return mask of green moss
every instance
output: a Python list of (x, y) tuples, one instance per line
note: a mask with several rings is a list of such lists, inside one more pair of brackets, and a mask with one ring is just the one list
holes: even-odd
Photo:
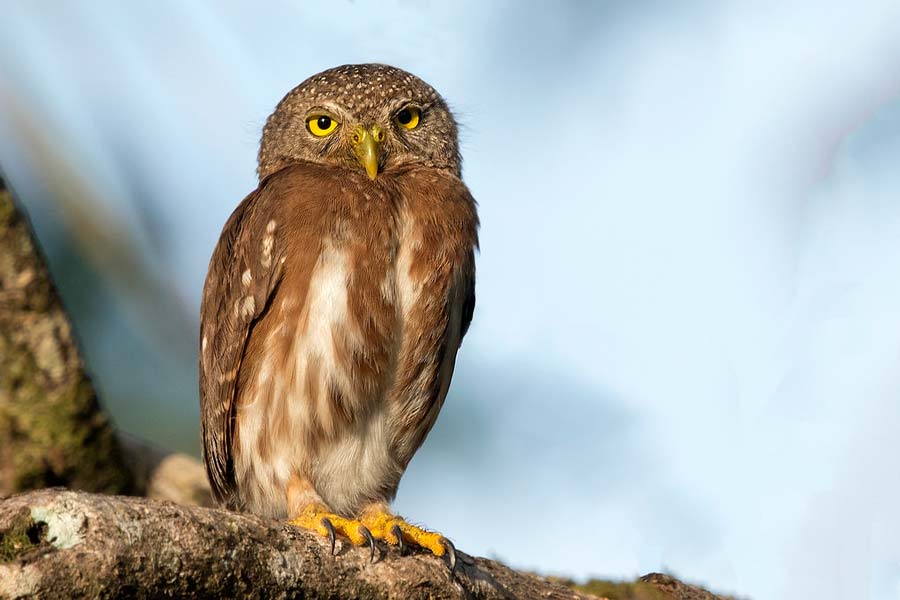
[(24, 509), (14, 517), (11, 524), (7, 529), (0, 531), (0, 563), (12, 561), (37, 552), (42, 552), (50, 547), (45, 538), (46, 534), (46, 524), (33, 521), (28, 510)]
[(4, 225), (12, 220), (14, 213), (14, 207), (9, 193), (2, 186), (2, 181), (0, 181), (0, 226)]
[(665, 600), (666, 596), (660, 590), (649, 584), (638, 582), (619, 582), (593, 579), (581, 584), (570, 580), (563, 581), (567, 586), (575, 590), (611, 600)]

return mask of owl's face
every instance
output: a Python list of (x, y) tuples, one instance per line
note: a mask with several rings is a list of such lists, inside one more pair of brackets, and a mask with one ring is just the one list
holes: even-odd
[(450, 170), (458, 176), (460, 171), (456, 124), (443, 99), (431, 86), (408, 72), (381, 64), (362, 64), (337, 67), (312, 76), (287, 94), (267, 121), (261, 143), (258, 172), (261, 179), (293, 162), (305, 161), (365, 171), (373, 181), (381, 174), (412, 165), (419, 165)]

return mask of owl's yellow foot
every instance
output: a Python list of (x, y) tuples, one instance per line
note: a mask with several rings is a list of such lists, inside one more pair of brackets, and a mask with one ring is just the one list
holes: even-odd
[(456, 568), (456, 553), (454, 545), (443, 536), (411, 524), (387, 511), (384, 506), (378, 505), (365, 509), (358, 520), (345, 518), (335, 514), (322, 504), (310, 504), (303, 509), (299, 516), (288, 522), (292, 525), (313, 531), (330, 540), (332, 555), (335, 551), (336, 533), (344, 536), (353, 544), (357, 546), (369, 545), (371, 562), (375, 560), (375, 539), (383, 540), (388, 544), (399, 548), (402, 554), (405, 548), (405, 541), (429, 550), (437, 557), (448, 556), (451, 572)]
[(359, 520), (376, 539), (383, 540), (390, 545), (398, 546), (402, 554), (405, 547), (404, 542), (408, 542), (429, 550), (437, 557), (448, 555), (451, 572), (455, 570), (456, 562), (456, 554), (454, 545), (442, 535), (432, 532), (411, 524), (387, 511), (386, 507), (378, 504), (363, 511)]
[(311, 504), (304, 508), (298, 517), (289, 521), (291, 525), (314, 531), (320, 535), (329, 538), (331, 547), (331, 554), (335, 553), (336, 532), (349, 539), (351, 543), (357, 546), (370, 545), (370, 558), (374, 563), (375, 553), (375, 544), (372, 534), (364, 524), (356, 520), (347, 519), (333, 513), (326, 507), (320, 504)]

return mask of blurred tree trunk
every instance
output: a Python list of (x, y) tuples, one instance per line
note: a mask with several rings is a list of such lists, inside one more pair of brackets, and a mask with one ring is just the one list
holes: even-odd
[(27, 220), (17, 208), (9, 191), (0, 178), (0, 495), (47, 486), (62, 485), (81, 490), (108, 493), (130, 493), (133, 489), (133, 478), (123, 459), (120, 447), (110, 423), (100, 409), (96, 393), (84, 369), (73, 334)]

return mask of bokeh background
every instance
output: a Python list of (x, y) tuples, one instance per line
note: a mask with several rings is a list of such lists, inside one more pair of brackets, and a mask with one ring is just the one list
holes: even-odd
[(286, 91), (317, 70), (348, 62), (388, 62), (417, 73), (443, 93), (461, 120), (465, 178), (480, 203), (482, 234), (476, 317), (461, 354), (450, 397), (434, 431), (412, 464), (396, 498), (398, 511), (447, 533), (464, 549), (550, 574), (623, 578), (655, 570), (756, 598), (900, 598), (900, 3), (894, 0), (495, 2), (115, 2), (39, 2), (6, 0), (0, 13), (0, 166), (36, 225), (103, 399), (120, 427), (170, 448), (199, 454), (196, 356), (199, 296), (209, 256), (229, 211), (255, 186), (255, 154), (263, 121)]

